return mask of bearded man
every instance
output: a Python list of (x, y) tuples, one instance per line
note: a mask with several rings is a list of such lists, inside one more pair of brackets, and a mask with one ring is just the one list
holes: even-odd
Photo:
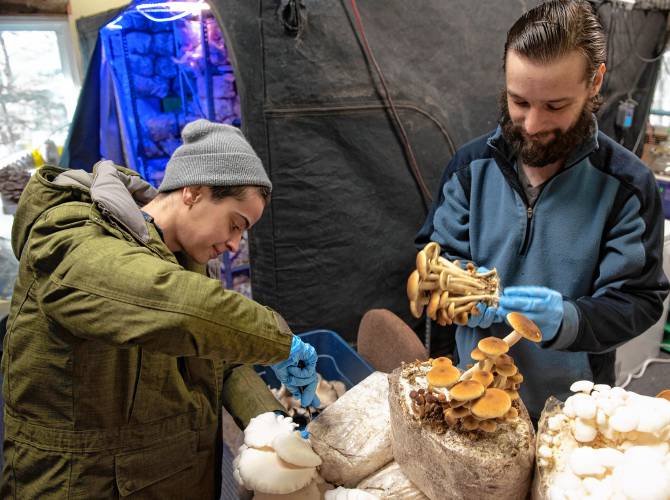
[(520, 394), (532, 417), (537, 420), (548, 396), (567, 397), (572, 382), (583, 378), (606, 384), (614, 383), (615, 348), (645, 331), (660, 318), (669, 284), (662, 270), (663, 214), (654, 176), (636, 156), (599, 131), (593, 114), (605, 73), (606, 39), (597, 17), (587, 1), (554, 0), (540, 5), (524, 14), (509, 30), (504, 52), (505, 88), (501, 101), (501, 120), (498, 129), (463, 146), (452, 159), (444, 174), (440, 194), (417, 237), (417, 247), (433, 240), (442, 246), (445, 257), (497, 269), (505, 288), (497, 309), (480, 306), (481, 314), (471, 317), (467, 326), (457, 327), (456, 342), (461, 366), (471, 362), (470, 353), (484, 335), (504, 336), (511, 330), (504, 322), (505, 313), (518, 310), (539, 325), (544, 339), (539, 345), (521, 341), (510, 351), (525, 379)]

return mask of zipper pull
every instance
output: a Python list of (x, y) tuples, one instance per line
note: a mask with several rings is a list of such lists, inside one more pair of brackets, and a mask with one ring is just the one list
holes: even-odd
[(528, 207), (527, 210), (527, 218), (530, 219), (532, 218), (533, 214), (533, 209), (532, 207)]

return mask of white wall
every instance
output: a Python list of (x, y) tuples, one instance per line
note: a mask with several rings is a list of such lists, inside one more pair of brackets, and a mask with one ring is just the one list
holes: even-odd
[(69, 0), (68, 15), (76, 62), (78, 70), (80, 76), (80, 80), (83, 80), (81, 54), (79, 46), (78, 35), (76, 29), (76, 20), (80, 18), (99, 13), (112, 9), (121, 7), (130, 3), (130, 0)]

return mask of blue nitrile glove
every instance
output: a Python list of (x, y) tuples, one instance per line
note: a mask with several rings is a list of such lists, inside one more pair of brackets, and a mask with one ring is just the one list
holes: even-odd
[[(492, 324), (504, 321), (504, 316), (498, 314), (498, 309), (487, 305), (483, 303), (478, 303), (476, 307), (479, 311), (479, 315), (469, 315), (467, 326), (471, 328), (489, 328)], [(477, 268), (476, 273), (484, 273), (490, 270), (484, 266)]]
[(505, 288), (499, 300), (499, 312), (505, 315), (514, 311), (522, 313), (536, 324), (542, 333), (542, 341), (552, 340), (557, 334), (563, 320), (564, 308), (562, 295), (556, 291), (546, 287), (530, 286), (517, 286)]
[(309, 344), (303, 342), (298, 336), (294, 336), (292, 342), (289, 356), (287, 360), (271, 366), (276, 376), (287, 388), (291, 393), (293, 397), (300, 400), (303, 407), (312, 406), (320, 406), (320, 401), (316, 395), (317, 377), (316, 370), (317, 354), (314, 348)]

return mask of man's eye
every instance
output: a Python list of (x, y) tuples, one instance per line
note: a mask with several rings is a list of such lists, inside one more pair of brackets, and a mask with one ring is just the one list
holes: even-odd
[(524, 101), (514, 101), (514, 103), (516, 106), (523, 107), (527, 107), (528, 105), (528, 103)]
[(558, 111), (563, 109), (567, 106), (564, 105), (556, 106), (549, 105), (547, 106), (550, 111)]

